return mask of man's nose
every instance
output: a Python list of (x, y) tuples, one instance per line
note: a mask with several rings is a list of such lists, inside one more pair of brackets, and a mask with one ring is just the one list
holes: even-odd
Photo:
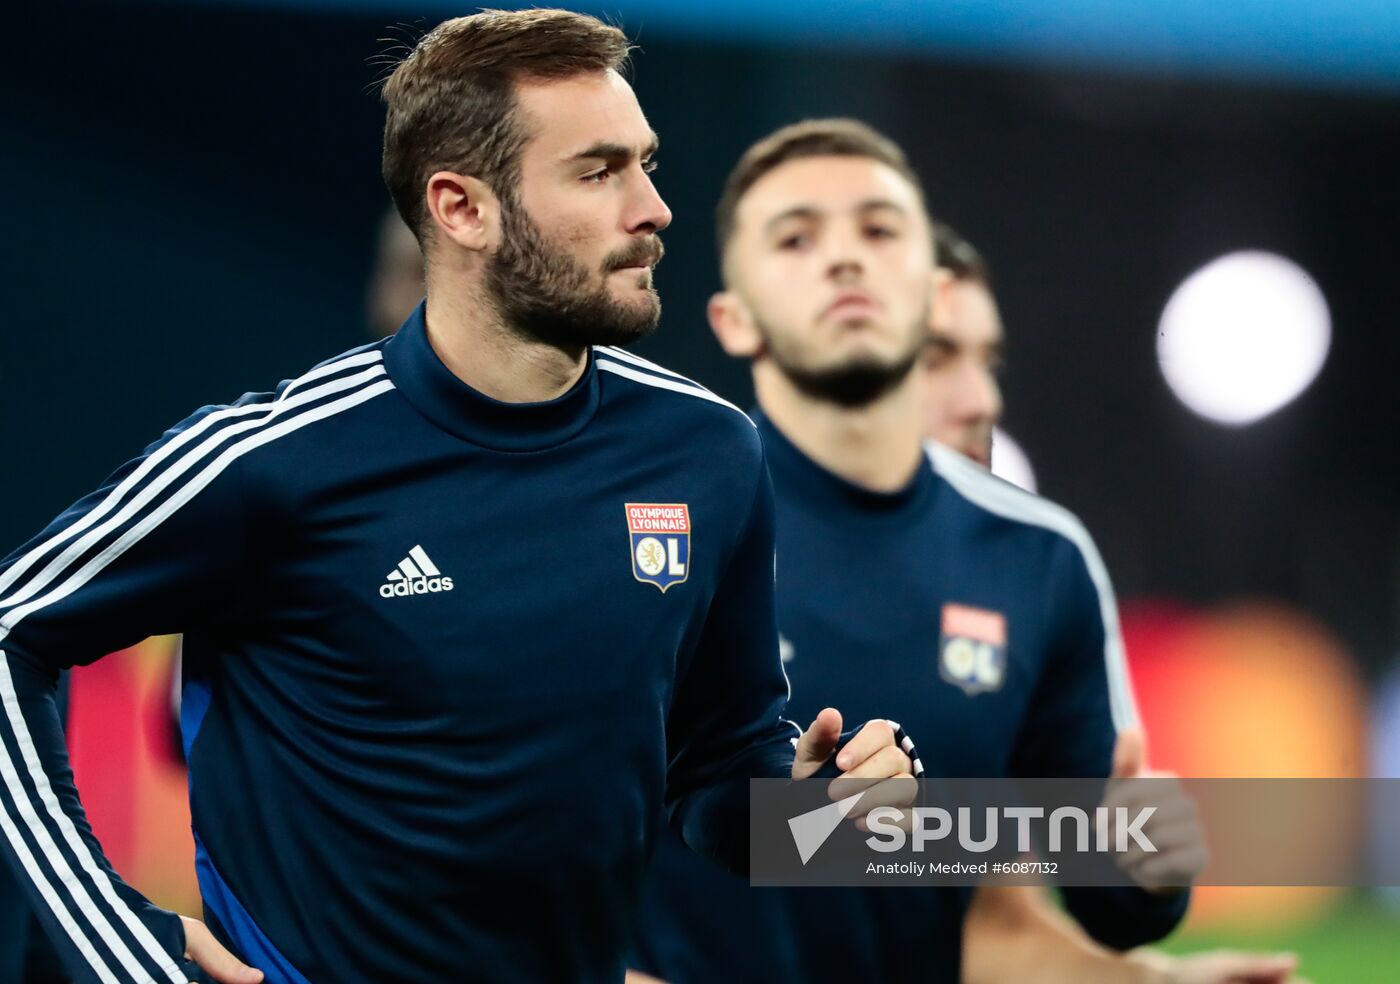
[(656, 233), (668, 227), (672, 220), (672, 213), (660, 195), (650, 177), (644, 173), (638, 190), (629, 206), (626, 228), (629, 233), (637, 234)]

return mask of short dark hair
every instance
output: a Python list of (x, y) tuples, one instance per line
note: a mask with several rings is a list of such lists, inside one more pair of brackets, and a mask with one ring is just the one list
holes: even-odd
[(487, 183), (499, 195), (508, 196), (518, 175), (519, 154), (528, 137), (517, 118), (514, 84), (522, 80), (555, 80), (622, 68), (632, 47), (622, 31), (593, 17), (555, 8), (513, 11), (490, 10), (445, 21), (423, 36), (387, 79), (381, 93), (387, 108), (383, 140), (382, 173), (398, 212), (421, 243), (427, 230), (426, 179), (443, 169), (469, 174)]
[(987, 262), (979, 251), (953, 227), (941, 221), (934, 221), (933, 229), (936, 264), (950, 272), (955, 280), (978, 283), (990, 289), (991, 275)]
[(848, 156), (868, 158), (887, 165), (909, 181), (924, 200), (924, 194), (921, 182), (898, 144), (865, 123), (853, 119), (831, 118), (809, 120), (783, 127), (755, 143), (744, 153), (728, 176), (716, 210), (716, 228), (717, 246), (722, 257), (733, 234), (739, 202), (751, 187), (767, 174), (788, 161), (818, 156)]

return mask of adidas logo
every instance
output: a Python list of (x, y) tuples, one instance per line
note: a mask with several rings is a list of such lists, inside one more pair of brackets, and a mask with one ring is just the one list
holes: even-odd
[(415, 545), (404, 559), (387, 575), (386, 582), (379, 589), (380, 596), (386, 598), (435, 593), (454, 590), (452, 578), (443, 576), (420, 545)]

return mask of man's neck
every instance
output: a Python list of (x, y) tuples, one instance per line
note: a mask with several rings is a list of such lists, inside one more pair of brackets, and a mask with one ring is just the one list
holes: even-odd
[(480, 291), (450, 292), (429, 288), (426, 305), (426, 324), (428, 340), (441, 361), (459, 379), (478, 392), (504, 403), (544, 402), (562, 396), (577, 382), (587, 365), (586, 348), (571, 351), (526, 339), (504, 325), (493, 303)]
[(872, 404), (854, 409), (813, 398), (797, 389), (770, 361), (755, 366), (754, 379), (759, 406), (775, 427), (809, 458), (836, 475), (871, 491), (894, 492), (906, 487), (923, 461), (914, 373)]

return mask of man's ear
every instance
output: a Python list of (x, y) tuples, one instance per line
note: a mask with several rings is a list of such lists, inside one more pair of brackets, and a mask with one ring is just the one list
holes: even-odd
[(499, 245), (501, 237), (501, 203), (488, 184), (477, 178), (448, 171), (438, 171), (428, 179), (426, 189), (426, 207), (439, 235), (474, 253), (490, 250)]
[(753, 359), (763, 354), (764, 346), (763, 339), (747, 306), (734, 291), (722, 291), (713, 295), (708, 302), (707, 313), (712, 330), (726, 354), (738, 358)]

